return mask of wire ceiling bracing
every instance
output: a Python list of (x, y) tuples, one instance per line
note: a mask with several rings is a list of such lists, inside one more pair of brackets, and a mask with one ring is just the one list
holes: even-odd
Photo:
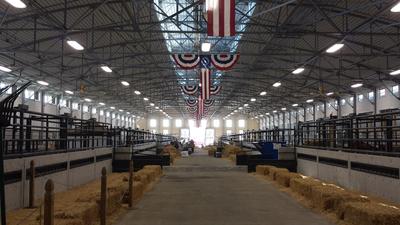
[[(249, 0), (238, 0), (236, 9), (238, 37), (233, 38), (215, 39), (206, 37), (206, 27), (198, 1), (187, 0), (30, 0), (25, 9), (17, 9), (0, 0), (0, 64), (12, 68), (12, 76), (33, 80), (46, 80), (53, 91), (73, 90), (80, 97), (93, 99), (141, 115), (154, 112), (155, 108), (147, 105), (152, 102), (173, 117), (187, 117), (184, 101), (179, 85), (190, 84), (197, 78), (195, 72), (178, 70), (169, 57), (170, 53), (198, 52), (201, 41), (212, 42), (212, 52), (240, 52), (241, 57), (237, 65), (230, 71), (217, 74), (215, 81), (223, 86), (214, 107), (215, 116), (223, 117), (246, 104), (250, 105), (242, 110), (252, 116), (290, 106), (295, 103), (303, 105), (307, 99), (324, 100), (327, 92), (335, 92), (334, 96), (351, 95), (363, 89), (371, 90), (385, 83), (398, 83), (399, 78), (388, 73), (400, 67), (398, 62), (400, 39), (399, 24), (400, 14), (389, 11), (398, 1), (338, 0), (267, 0), (263, 1)], [(75, 51), (66, 44), (66, 40), (76, 40), (86, 48), (82, 51)], [(345, 45), (339, 52), (330, 55), (324, 51), (329, 47), (339, 42)], [(100, 65), (108, 65), (114, 72), (106, 73), (100, 69)], [(354, 89), (349, 86), (355, 82), (363, 82), (362, 89)], [(292, 70), (304, 66), (304, 72), (293, 75)], [(130, 87), (121, 86), (121, 81), (129, 81)], [(279, 81), (281, 86), (276, 88), (271, 85)], [(6, 73), (1, 73), (1, 79), (8, 79)], [(261, 91), (266, 91), (267, 95), (259, 96)], [(146, 103), (142, 97), (147, 97), (151, 100)], [(139, 90), (141, 95), (134, 94), (134, 90)], [(256, 98), (256, 102), (251, 102), (250, 98)]]

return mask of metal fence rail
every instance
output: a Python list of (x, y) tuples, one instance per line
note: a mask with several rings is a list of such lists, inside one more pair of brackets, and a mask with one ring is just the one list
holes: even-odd
[(321, 119), (317, 121), (303, 122), (298, 122), (296, 129), (279, 129), (252, 131), (247, 131), (242, 134), (229, 135), (224, 137), (225, 140), (233, 141), (256, 142), (261, 141), (284, 142), (289, 145), (335, 149), (346, 149), (349, 151), (359, 151), (377, 153), (389, 153), (400, 154), (400, 110), (387, 112), (373, 115), (361, 115), (344, 117), (339, 119), (333, 118)]
[(4, 144), (3, 154), (7, 157), (11, 157), (36, 154), (44, 154), (58, 152), (83, 150), (108, 147), (128, 146), (148, 142), (170, 142), (175, 140), (173, 136), (155, 134), (148, 131), (128, 128), (114, 127), (110, 124), (106, 123), (98, 122), (94, 119), (85, 120), (73, 118), (68, 115), (53, 115), (28, 111), (27, 109), (21, 107), (12, 109), (11, 124), (6, 127), (2, 137)]

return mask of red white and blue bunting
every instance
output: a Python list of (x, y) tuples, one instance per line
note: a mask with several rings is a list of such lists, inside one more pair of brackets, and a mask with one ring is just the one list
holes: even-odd
[[(228, 70), (232, 68), (237, 62), (239, 59), (240, 55), (238, 54), (214, 54), (210, 55), (211, 62), (217, 70)], [(201, 59), (201, 56), (194, 54), (173, 54), (171, 57), (181, 69), (183, 69), (187, 70), (196, 68), (199, 64)]]
[(186, 100), (186, 102), (187, 106), (191, 107), (195, 107), (197, 104), (197, 100), (191, 99), (190, 99)]
[(206, 107), (210, 107), (214, 104), (215, 100), (209, 99), (210, 100), (205, 100), (204, 103), (205, 108)]
[(181, 86), (182, 91), (186, 94), (188, 95), (192, 95), (196, 94), (199, 88), (197, 85), (189, 85), (187, 86)]
[(221, 91), (222, 87), (220, 86), (212, 86), (210, 89), (210, 91), (211, 95), (215, 95), (219, 93)]
[(238, 60), (240, 55), (238, 54), (214, 54), (216, 55), (211, 55), (211, 61), (215, 68), (219, 70), (228, 70), (232, 68), (236, 63)]
[(187, 107), (187, 111), (191, 113), (193, 113), (197, 112), (197, 107)]
[(202, 93), (201, 91), (201, 99), (209, 100), (208, 99), (210, 98), (210, 94), (211, 78), (211, 74), (210, 76), (211, 71), (209, 69), (203, 68), (201, 70), (201, 76), (200, 80)]
[(195, 68), (199, 64), (200, 60), (200, 59), (199, 55), (193, 54), (173, 54), (172, 57), (173, 60), (179, 65), (181, 69), (185, 69), (187, 70)]

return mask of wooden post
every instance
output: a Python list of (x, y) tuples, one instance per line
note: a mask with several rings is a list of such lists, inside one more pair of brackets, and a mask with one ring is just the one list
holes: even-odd
[(52, 180), (50, 179), (46, 181), (45, 187), (44, 206), (44, 225), (54, 225), (54, 184)]
[(106, 221), (107, 205), (107, 172), (105, 167), (103, 167), (101, 173), (102, 173), (101, 180), (101, 190), (100, 209), (100, 224), (102, 225), (106, 225)]
[(29, 186), (29, 208), (33, 208), (35, 207), (34, 203), (35, 199), (35, 165), (34, 160), (31, 160), (30, 163), (30, 169)]
[(129, 165), (129, 186), (128, 205), (131, 208), (133, 205), (133, 182), (134, 178), (133, 169), (133, 162), (134, 161), (130, 160)]

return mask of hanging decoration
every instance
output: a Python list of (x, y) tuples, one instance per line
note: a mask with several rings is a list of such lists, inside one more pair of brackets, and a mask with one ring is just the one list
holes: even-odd
[(211, 95), (215, 95), (219, 93), (221, 91), (222, 87), (220, 86), (213, 86), (211, 87), (210, 88), (210, 93)]
[(196, 85), (189, 85), (185, 86), (181, 86), (182, 91), (186, 94), (188, 95), (192, 95), (196, 94), (199, 89), (200, 88)]
[(207, 21), (207, 32), (208, 36), (217, 36), (221, 37), (232, 36), (236, 35), (235, 28), (235, 0), (206, 0), (206, 7), (205, 7), (207, 11), (205, 16)]
[(174, 54), (171, 56), (175, 63), (180, 66), (181, 69), (187, 69), (185, 70), (196, 68), (200, 61), (200, 59), (199, 55), (193, 54)]
[(212, 55), (211, 56), (211, 61), (214, 66), (216, 69), (225, 71), (226, 70), (230, 70), (237, 62), (240, 56), (239, 54), (214, 54)]
[(212, 99), (208, 100), (205, 100), (204, 102), (204, 106), (208, 108), (209, 107), (210, 107), (214, 104), (215, 100), (210, 100)]
[(187, 106), (191, 107), (195, 107), (197, 104), (197, 100), (191, 99), (190, 99), (186, 100), (186, 102)]
[(201, 76), (200, 80), (201, 86), (201, 99), (206, 100), (208, 100), (210, 97), (210, 86), (211, 82), (210, 73), (211, 72), (210, 70), (206, 68), (202, 68), (201, 71)]
[(173, 53), (172, 58), (179, 67), (186, 70), (193, 69), (197, 67), (202, 59), (204, 58), (208, 58), (214, 67), (219, 70), (223, 70), (224, 71), (229, 70), (236, 64), (240, 57), (240, 54), (215, 54), (207, 55), (185, 54), (174, 54)]

